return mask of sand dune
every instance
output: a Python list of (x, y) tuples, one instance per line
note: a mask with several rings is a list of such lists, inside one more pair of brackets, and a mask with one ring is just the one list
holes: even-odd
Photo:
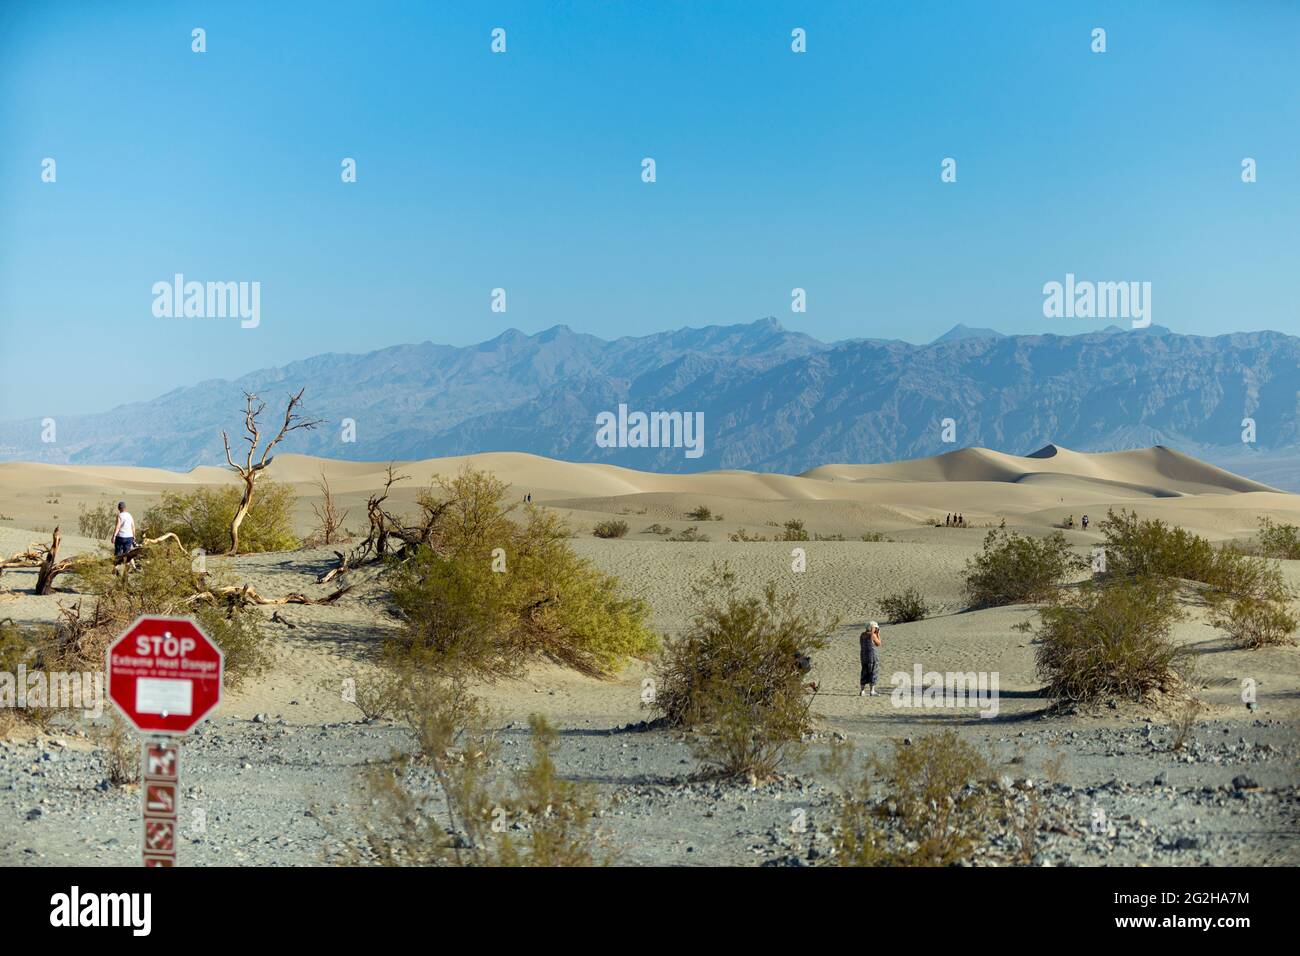
[[(866, 531), (922, 530), (952, 511), (962, 511), (969, 524), (1052, 527), (1086, 512), (1099, 519), (1111, 507), (1127, 507), (1221, 538), (1251, 534), (1262, 514), (1292, 520), (1300, 513), (1300, 496), (1281, 492), (1164, 447), (1089, 455), (1051, 445), (1027, 457), (969, 447), (934, 457), (889, 463), (824, 465), (798, 476), (740, 471), (720, 471), (692, 474), (657, 474), (601, 464), (565, 462), (522, 453), (494, 453), (397, 463), (398, 471), (410, 479), (394, 487), (393, 500), (399, 508), (411, 505), (417, 492), (440, 475), (452, 475), (467, 466), (490, 470), (508, 483), (518, 497), (531, 492), (533, 500), (567, 512), (580, 532), (609, 514), (643, 516), (646, 523), (683, 518), (701, 504), (726, 517), (710, 530), (713, 537), (742, 528), (758, 531), (794, 519), (803, 521), (810, 532), (858, 537)], [(186, 473), (139, 467), (49, 465), (0, 462), (0, 523), (42, 530), (60, 522), (69, 531), (80, 504), (128, 497), (139, 514), (162, 492), (235, 481), (229, 470), (206, 465)], [(298, 518), (308, 528), (316, 480), (322, 473), (357, 521), (367, 496), (383, 484), (388, 463), (342, 461), (285, 453), (275, 458), (267, 474), (275, 480), (294, 484), (300, 496)]]

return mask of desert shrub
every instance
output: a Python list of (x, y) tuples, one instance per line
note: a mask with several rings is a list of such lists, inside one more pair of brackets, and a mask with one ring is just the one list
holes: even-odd
[(373, 721), (394, 715), (402, 703), (402, 682), (398, 674), (387, 668), (381, 668), (376, 671), (353, 679), (353, 695), (350, 701), (361, 713), (365, 720)]
[(1247, 594), (1218, 603), (1211, 613), (1211, 623), (1226, 632), (1239, 646), (1251, 649), (1268, 646), (1290, 645), (1295, 643), (1292, 636), (1300, 622), (1285, 601)]
[(965, 589), (968, 601), (972, 607), (981, 608), (1037, 601), (1050, 597), (1061, 582), (1072, 572), (1085, 566), (1083, 561), (1072, 553), (1063, 534), (1057, 531), (1042, 539), (1031, 538), (1001, 529), (992, 529), (985, 537), (981, 554), (967, 561), (965, 573)]
[(798, 519), (790, 519), (784, 523), (784, 529), (783, 533), (779, 535), (779, 540), (790, 542), (805, 541), (810, 540), (810, 536), (804, 528), (804, 524), (802, 520)]
[(697, 731), (696, 750), (700, 758), (726, 774), (748, 774), (758, 778), (771, 776), (787, 754), (798, 747), (802, 735), (810, 729), (811, 698), (804, 680), (813, 652), (826, 646), (826, 635), (837, 623), (806, 612), (799, 607), (795, 594), (779, 595), (774, 583), (768, 583), (760, 597), (742, 597), (735, 572), (716, 565), (696, 589), (697, 609), (690, 625), (679, 638), (667, 640), (655, 667), (656, 690), (652, 706), (674, 725)]
[(696, 526), (692, 525), (684, 529), (679, 533), (669, 536), (667, 540), (675, 542), (695, 542), (699, 543), (706, 542), (710, 540), (709, 536), (700, 532)]
[[(440, 678), (423, 668), (407, 667), (397, 673), (401, 687), (399, 711), (416, 738), (416, 755), (397, 757), (387, 765), (369, 769), (364, 779), (367, 843), (371, 859), (385, 865), (537, 866), (589, 865), (595, 861), (595, 797), (593, 788), (561, 779), (551, 758), (558, 736), (539, 716), (530, 718), (533, 750), (531, 761), (514, 774), (507, 786), (493, 778), (492, 771), (500, 744), (487, 729), (487, 715), (462, 678)], [(438, 794), (428, 792), (414, 772), (427, 767)]]
[(650, 533), (658, 535), (666, 535), (671, 534), (672, 530), (669, 526), (662, 525), (658, 523), (654, 523), (644, 528), (644, 533)]
[(711, 509), (704, 505), (700, 505), (686, 515), (689, 520), (700, 522), (705, 522), (713, 520)]
[(1112, 510), (1099, 526), (1106, 539), (1106, 571), (1108, 575), (1139, 577), (1158, 576), (1200, 582), (1215, 590), (1231, 593), (1261, 593), (1275, 579), (1280, 580), (1280, 571), (1263, 558), (1252, 556), (1233, 546), (1215, 547), (1209, 540), (1178, 527), (1172, 527), (1158, 519), (1139, 519), (1135, 513), (1121, 510), (1117, 515)]
[(261, 618), (254, 612), (215, 602), (190, 600), (195, 595), (233, 582), (218, 569), (201, 576), (193, 570), (190, 555), (176, 549), (157, 545), (137, 562), (137, 569), (125, 575), (116, 572), (109, 558), (77, 566), (75, 572), (95, 604), (84, 617), (79, 604), (75, 616), (67, 617), (54, 642), (42, 649), (46, 657), (63, 662), (57, 669), (76, 670), (102, 666), (107, 645), (140, 615), (193, 617), (224, 653), (226, 687), (234, 687), (262, 671), (269, 661)]
[(590, 674), (607, 675), (619, 669), (629, 657), (648, 654), (657, 643), (647, 626), (648, 610), (642, 601), (621, 595), (617, 578), (604, 574), (574, 552), (568, 541), (569, 529), (555, 513), (530, 507), (521, 521), (513, 521), (504, 502), (509, 487), (489, 473), (467, 470), (451, 480), (444, 479), (422, 496), (421, 506), (435, 519), (431, 532), (431, 546), (418, 549), (413, 557), (396, 565), (392, 579), (392, 597), (405, 623), (403, 633), (388, 649), (399, 657), (418, 656), (422, 663), (447, 673), (466, 670), (488, 678), (518, 673), (528, 659), (541, 656)]
[(1144, 700), (1154, 691), (1172, 689), (1177, 677), (1174, 665), (1181, 654), (1170, 638), (1173, 625), (1181, 616), (1174, 583), (1158, 578), (1121, 578), (1099, 583), (1089, 581), (1040, 611), (1041, 623), (1037, 633), (1036, 667), (1050, 697), (1060, 700), (1089, 701), (1110, 697)]
[(540, 715), (531, 715), (530, 720), (532, 755), (531, 762), (514, 775), (513, 792), (504, 810), (524, 827), (524, 835), (516, 840), (509, 829), (502, 830), (496, 852), (498, 865), (543, 867), (566, 866), (592, 866), (595, 862), (596, 833), (594, 824), (597, 807), (594, 787), (565, 780), (558, 775), (552, 756), (558, 741), (557, 732)]
[(1260, 518), (1260, 529), (1257, 536), (1260, 550), (1264, 556), (1279, 559), (1300, 560), (1300, 528), (1292, 524), (1275, 524), (1270, 518)]
[(889, 541), (889, 539), (879, 532), (866, 532), (861, 537), (861, 541), (866, 542), (879, 543)]
[(843, 534), (837, 533), (827, 534), (815, 533), (813, 537), (815, 541), (821, 542), (824, 541), (844, 541), (846, 540)]
[[(868, 758), (861, 778), (849, 783), (839, 801), (839, 819), (835, 839), (837, 863), (844, 866), (946, 866), (970, 861), (994, 818), (994, 801), (984, 779), (990, 774), (987, 760), (977, 749), (950, 730), (939, 734), (922, 736), (911, 742), (894, 740), (889, 759)], [(884, 795), (877, 800), (872, 792), (878, 784)]]
[[(42, 667), (42, 662), (38, 660), (39, 632), (17, 626), (11, 618), (0, 621), (0, 674), (12, 674), (16, 682), (19, 667), (23, 665), (29, 672)], [(44, 729), (54, 717), (54, 711), (48, 707), (28, 705), (22, 708), (17, 707), (17, 683), (11, 688), (15, 698), (9, 701), (6, 694), (0, 696), (0, 737), (5, 736), (17, 726), (23, 724), (33, 724)]]
[[(233, 484), (213, 487), (201, 486), (189, 492), (164, 491), (160, 501), (146, 511), (140, 525), (152, 538), (168, 532), (174, 533), (190, 548), (201, 548), (210, 553), (223, 553), (231, 547), (230, 526), (242, 497), (241, 489)], [(293, 531), (292, 512), (295, 496), (290, 486), (263, 479), (257, 482), (257, 492), (239, 531), (240, 553), (290, 550), (299, 546), (299, 540)]]
[(105, 777), (112, 786), (124, 786), (138, 783), (140, 776), (140, 744), (138, 734), (114, 711), (107, 726), (96, 727), (93, 738), (98, 748), (103, 767)]
[(922, 620), (928, 616), (931, 610), (920, 591), (914, 587), (908, 587), (902, 591), (887, 596), (880, 601), (881, 609), (891, 623), (904, 623)]
[(730, 534), (729, 539), (734, 542), (756, 542), (768, 540), (764, 535), (749, 534), (744, 528)]
[[(1211, 612), (1211, 624), (1224, 630), (1241, 646), (1249, 648), (1289, 643), (1298, 622), (1289, 605), (1296, 597), (1275, 560), (1247, 553), (1237, 546), (1215, 547), (1207, 540), (1179, 528), (1171, 528), (1158, 520), (1139, 520), (1132, 512), (1111, 513), (1101, 527), (1107, 538), (1107, 574), (1112, 575), (1153, 574), (1200, 583)], [(1261, 539), (1270, 553), (1286, 552), (1290, 538), (1289, 526), (1275, 526), (1264, 518)]]
[(593, 533), (596, 537), (609, 539), (625, 537), (629, 530), (629, 526), (627, 522), (620, 520), (606, 520), (596, 524)]
[(82, 536), (104, 541), (113, 533), (116, 527), (117, 514), (115, 506), (106, 501), (102, 501), (89, 509), (84, 503), (79, 505), (78, 530)]

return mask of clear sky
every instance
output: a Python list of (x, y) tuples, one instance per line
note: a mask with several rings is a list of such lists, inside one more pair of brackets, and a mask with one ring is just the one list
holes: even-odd
[[(927, 341), (957, 322), (1015, 332), (1081, 332), (1110, 321), (1044, 317), (1042, 286), (1071, 272), (1086, 280), (1152, 282), (1152, 320), (1178, 331), (1206, 334), (1267, 328), (1300, 334), (1300, 2), (1271, 2), (701, 2), (342, 3), (14, 2), (0, 2), (0, 419), (98, 410), (209, 377), (229, 377), (326, 351), (360, 352), (404, 342), (474, 343), (512, 326), (532, 333), (559, 323), (605, 337), (773, 317), (825, 340), (865, 336)], [(151, 286), (182, 272), (188, 280), (261, 282), (259, 327), (214, 318), (155, 318)], [(807, 289), (807, 312), (791, 313), (791, 288)], [(342, 158), (356, 158), (357, 183), (340, 182)], [(957, 159), (957, 182), (939, 181), (943, 158)], [(1241, 182), (1242, 158), (1256, 159), (1258, 182)], [(492, 28), (506, 29), (506, 53), (490, 51)], [(791, 52), (793, 28), (807, 30), (807, 53)], [(494, 287), (506, 288), (506, 313), (489, 309)], [(191, 52), (194, 27), (206, 29), (207, 53)], [(655, 158), (657, 182), (642, 183), (642, 158)], [(1106, 53), (1091, 51), (1093, 27), (1106, 29)], [(44, 158), (56, 160), (56, 182), (41, 182)]]

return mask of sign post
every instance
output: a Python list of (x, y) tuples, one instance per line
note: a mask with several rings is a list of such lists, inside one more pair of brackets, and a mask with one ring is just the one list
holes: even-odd
[(107, 649), (106, 668), (109, 697), (122, 716), (143, 734), (142, 759), (143, 862), (145, 866), (174, 866), (176, 862), (176, 840), (179, 815), (179, 740), (216, 708), (221, 698), (224, 662), (223, 653), (192, 618), (144, 617), (138, 619)]

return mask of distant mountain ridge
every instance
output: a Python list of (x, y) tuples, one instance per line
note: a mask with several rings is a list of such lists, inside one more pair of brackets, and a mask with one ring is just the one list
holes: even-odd
[[(958, 326), (928, 345), (868, 339), (826, 344), (769, 318), (749, 324), (686, 329), (608, 341), (561, 325), (530, 336), (512, 329), (476, 346), (454, 347), (431, 343), (397, 346), (359, 355), (324, 354), (229, 381), (211, 380), (104, 413), (59, 418), (57, 443), (42, 443), (40, 421), (0, 422), (0, 458), (53, 462), (146, 465), (178, 469), (224, 462), (219, 428), (237, 431), (244, 390), (260, 394), (273, 412), (289, 390), (305, 387), (308, 412), (330, 424), (286, 440), (284, 451), (363, 460), (412, 459), (510, 449), (577, 461), (604, 461), (644, 470), (677, 471), (738, 468), (794, 474), (830, 462), (869, 462), (922, 457), (975, 445), (1023, 454), (1053, 442), (1082, 451), (1111, 451), (1162, 444), (1249, 473), (1250, 463), (1300, 458), (1300, 338), (1273, 331), (1212, 337), (1181, 335), (1165, 329), (1111, 329), (1075, 335), (1010, 335)], [(622, 404), (632, 411), (703, 412), (705, 427), (703, 455), (688, 459), (680, 448), (597, 446), (595, 417)], [(1254, 419), (1255, 444), (1241, 442), (1245, 418)], [(356, 442), (341, 441), (343, 419), (354, 421)]]

